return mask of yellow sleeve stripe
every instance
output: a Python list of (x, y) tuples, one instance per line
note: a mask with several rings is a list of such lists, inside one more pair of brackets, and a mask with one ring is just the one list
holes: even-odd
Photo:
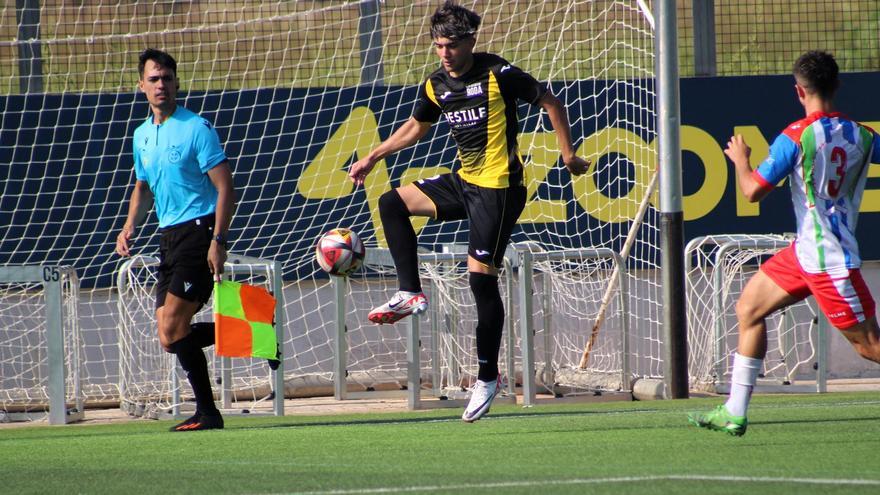
[(428, 78), (425, 83), (425, 90), (428, 97), (433, 103), (439, 107), (439, 104), (436, 97), (432, 83), (430, 78)]

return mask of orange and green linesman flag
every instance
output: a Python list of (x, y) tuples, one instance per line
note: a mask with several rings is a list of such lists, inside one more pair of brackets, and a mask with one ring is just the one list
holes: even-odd
[(260, 287), (225, 280), (221, 283), (214, 283), (215, 354), (226, 357), (257, 357), (275, 360), (277, 349), (276, 335), (273, 323), (274, 319), (276, 300), (269, 292)]

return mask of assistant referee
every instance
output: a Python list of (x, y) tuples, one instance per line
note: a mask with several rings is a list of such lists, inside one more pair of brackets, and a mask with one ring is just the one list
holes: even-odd
[(214, 403), (206, 359), (202, 348), (214, 342), (213, 323), (191, 323), (192, 318), (210, 298), (215, 277), (218, 281), (227, 257), (227, 237), (235, 196), (229, 162), (220, 144), (218, 134), (210, 122), (176, 103), (179, 86), (176, 60), (166, 52), (149, 48), (140, 54), (138, 87), (148, 100), (152, 115), (134, 131), (133, 151), (136, 180), (131, 194), (127, 219), (116, 241), (116, 252), (122, 256), (130, 256), (136, 228), (147, 217), (151, 204), (155, 204), (161, 234), (156, 303), (159, 341), (165, 351), (176, 354), (195, 395), (196, 411), (192, 417), (172, 427), (172, 431), (189, 431), (224, 428), (223, 418)]

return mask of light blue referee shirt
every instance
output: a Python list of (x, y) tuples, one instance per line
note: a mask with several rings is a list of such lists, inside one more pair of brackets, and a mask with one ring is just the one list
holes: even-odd
[(220, 144), (218, 135), (211, 123), (178, 104), (175, 111), (166, 121), (159, 125), (154, 124), (152, 115), (134, 131), (133, 150), (136, 179), (147, 182), (153, 194), (160, 229), (175, 225), (216, 212), (218, 193), (206, 172), (228, 159)]

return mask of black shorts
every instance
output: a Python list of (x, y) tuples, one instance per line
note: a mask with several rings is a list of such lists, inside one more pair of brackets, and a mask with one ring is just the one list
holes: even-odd
[(213, 236), (214, 214), (211, 214), (160, 230), (160, 264), (158, 270), (158, 280), (156, 288), (156, 309), (163, 307), (168, 292), (183, 299), (204, 304), (209, 300), (213, 289), (213, 277), (207, 262), (207, 256)]
[(513, 229), (525, 205), (526, 199), (526, 186), (517, 185), (499, 189), (481, 187), (468, 183), (454, 173), (448, 173), (417, 181), (413, 184), (433, 202), (435, 210), (435, 219), (439, 221), (468, 219), (470, 224), (468, 248), (468, 255), (485, 265), (499, 268), (502, 265), (504, 254)]

